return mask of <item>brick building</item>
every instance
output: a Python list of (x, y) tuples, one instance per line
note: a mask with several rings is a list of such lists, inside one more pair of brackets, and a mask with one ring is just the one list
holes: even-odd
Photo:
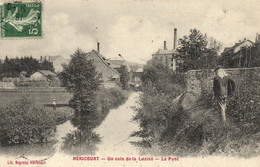
[(169, 69), (173, 70), (174, 72), (176, 69), (176, 62), (175, 57), (176, 53), (177, 39), (177, 30), (175, 27), (174, 32), (174, 36), (173, 49), (168, 50), (166, 46), (166, 41), (164, 41), (164, 49), (159, 49), (156, 53), (152, 54), (152, 59), (157, 60), (155, 61), (159, 61)]

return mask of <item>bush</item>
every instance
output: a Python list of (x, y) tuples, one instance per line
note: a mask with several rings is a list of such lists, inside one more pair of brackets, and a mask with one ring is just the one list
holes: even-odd
[(227, 115), (228, 123), (223, 125), (220, 115), (220, 109), (213, 96), (213, 92), (203, 91), (201, 97), (198, 101), (196, 106), (188, 111), (180, 111), (180, 115), (174, 113), (170, 123), (171, 126), (165, 129), (164, 134), (161, 139), (162, 142), (159, 144), (163, 150), (169, 154), (188, 155), (222, 155), (241, 156), (245, 157), (258, 155), (260, 151), (257, 147), (260, 138), (255, 134), (259, 132), (260, 119), (259, 106), (259, 81), (249, 75), (236, 80), (237, 90), (228, 100), (226, 113)]
[(260, 132), (260, 87), (259, 89), (260, 82), (258, 81), (254, 78), (247, 77), (237, 81), (237, 90), (234, 94), (229, 100), (229, 102), (227, 108), (227, 115), (239, 126), (243, 129), (243, 132), (248, 133), (255, 133)]
[(180, 93), (182, 93), (185, 86), (184, 82), (185, 80), (184, 74), (182, 73), (172, 72), (174, 71), (170, 70), (162, 64), (161, 63), (156, 61), (157, 60), (150, 60), (144, 68), (144, 72), (141, 76), (142, 83), (142, 87), (143, 91), (147, 90), (147, 88), (157, 92), (166, 94), (172, 97), (173, 98), (177, 97)]
[[(260, 96), (259, 81), (252, 74), (248, 73), (236, 79), (237, 88), (233, 95), (228, 100), (226, 113), (227, 115), (227, 123), (225, 124), (221, 121), (220, 109), (211, 91), (203, 90), (200, 98), (194, 106), (188, 110), (183, 110), (179, 104), (173, 102), (173, 98), (167, 92), (159, 92), (152, 83), (146, 85), (143, 90), (144, 93), (141, 98), (141, 105), (134, 119), (139, 122), (141, 130), (133, 134), (133, 136), (143, 137), (143, 141), (134, 144), (144, 147), (149, 147), (148, 152), (144, 152), (153, 155), (155, 151), (159, 155), (163, 154), (187, 156), (194, 155), (224, 155), (250, 157), (260, 154), (259, 143), (260, 108), (259, 94)], [(178, 91), (178, 86), (172, 85), (174, 90)]]
[[(163, 134), (165, 129), (169, 127), (169, 123), (170, 119), (175, 112), (177, 112), (176, 106), (172, 103), (172, 95), (171, 95), (156, 91), (156, 89), (150, 84), (151, 85), (146, 85), (143, 90), (144, 93), (141, 95), (140, 106), (137, 110), (137, 114), (134, 116), (134, 120), (138, 122), (140, 127), (140, 131), (133, 133), (132, 136), (136, 136), (144, 138), (142, 139), (144, 140), (140, 143), (135, 143), (135, 144), (144, 146), (150, 146), (160, 140)], [(179, 92), (183, 89), (176, 89), (180, 87), (178, 85), (173, 84), (168, 86), (173, 88), (173, 90), (177, 90), (174, 94), (181, 93)]]
[(0, 107), (0, 140), (2, 145), (10, 144), (23, 143), (29, 143), (46, 142), (53, 132), (53, 130), (55, 127), (55, 118), (53, 112), (49, 110), (34, 103), (32, 99), (24, 97), (19, 100), (14, 101)]
[(97, 95), (100, 102), (104, 109), (105, 106), (108, 109), (116, 108), (124, 102), (125, 102), (128, 96), (128, 92), (123, 90), (119, 88), (112, 88), (106, 89), (104, 88), (100, 90)]
[(143, 147), (151, 147), (154, 143), (159, 142), (161, 138), (164, 134), (164, 130), (168, 128), (170, 119), (175, 112), (177, 112), (176, 106), (172, 103), (173, 99), (180, 95), (184, 90), (184, 75), (181, 73), (176, 73), (174, 72), (155, 60), (150, 60), (144, 68), (144, 71), (141, 77), (142, 83), (142, 89), (143, 93), (140, 99), (140, 106), (137, 110), (137, 114), (135, 115), (134, 120), (138, 122), (141, 130), (134, 133), (131, 135), (141, 137), (144, 139), (140, 142), (134, 143), (133, 144), (141, 145)]

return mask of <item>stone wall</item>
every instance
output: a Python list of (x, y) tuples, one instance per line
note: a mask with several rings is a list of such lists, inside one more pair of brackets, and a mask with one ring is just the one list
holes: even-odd
[[(213, 85), (213, 79), (215, 75), (214, 72), (213, 68), (212, 70), (191, 70), (186, 73), (187, 75), (187, 92), (192, 92), (198, 96), (200, 96), (200, 95), (203, 90), (212, 91)], [(255, 67), (257, 68), (233, 68), (225, 69), (225, 70), (230, 77), (235, 80), (236, 83), (240, 83), (237, 81), (248, 79), (246, 78), (251, 77), (258, 81), (260, 80), (260, 67)]]

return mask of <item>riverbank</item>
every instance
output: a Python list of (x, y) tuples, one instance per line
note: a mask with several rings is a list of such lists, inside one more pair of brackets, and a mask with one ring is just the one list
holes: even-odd
[[(42, 142), (46, 142), (50, 141), (53, 134), (57, 125), (61, 124), (70, 119), (74, 116), (74, 109), (69, 107), (69, 101), (72, 96), (68, 93), (64, 91), (3, 91), (5, 92), (0, 92), (1, 96), (1, 100), (6, 102), (0, 106), (0, 116), (1, 114), (0, 122), (1, 126), (0, 141), (2, 145), (18, 144), (25, 143), (23, 144), (29, 143), (27, 144)], [(94, 120), (96, 125), (99, 125), (106, 116), (111, 108), (115, 108), (124, 102), (128, 97), (128, 92), (124, 91), (120, 89), (110, 88), (112, 89), (100, 89), (97, 94), (99, 102), (99, 111), (91, 112), (91, 114), (95, 114), (96, 119)], [(53, 99), (56, 99), (57, 107), (56, 105), (56, 110), (53, 109), (52, 102)]]

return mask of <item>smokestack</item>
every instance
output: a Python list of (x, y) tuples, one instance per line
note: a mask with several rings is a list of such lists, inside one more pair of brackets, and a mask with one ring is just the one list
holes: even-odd
[(40, 62), (42, 62), (42, 55), (40, 58)]
[(49, 63), (50, 61), (50, 55), (49, 57)]
[(166, 41), (164, 41), (164, 50), (167, 50), (166, 45)]
[(99, 54), (100, 52), (100, 45), (98, 41), (97, 46), (97, 50)]
[(47, 61), (47, 57), (45, 55), (45, 61)]
[(174, 44), (173, 49), (176, 49), (177, 43), (177, 28), (174, 28)]

